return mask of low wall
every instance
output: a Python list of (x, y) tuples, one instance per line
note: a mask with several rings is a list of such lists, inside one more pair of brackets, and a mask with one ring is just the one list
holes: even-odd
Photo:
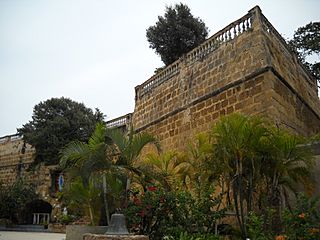
[(48, 230), (51, 232), (56, 233), (66, 233), (66, 225), (60, 224), (56, 224), (57, 223), (53, 224), (49, 224), (48, 226)]
[(83, 236), (83, 240), (149, 240), (149, 237), (144, 235), (102, 235), (90, 234), (86, 234)]
[(97, 226), (79, 225), (67, 225), (66, 228), (66, 240), (81, 240), (83, 239), (83, 235), (89, 233), (100, 234), (104, 234), (107, 230), (107, 226)]

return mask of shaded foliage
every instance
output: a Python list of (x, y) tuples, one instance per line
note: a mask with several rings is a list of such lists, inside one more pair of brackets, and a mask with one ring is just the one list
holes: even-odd
[(28, 123), (23, 125), (23, 127), (18, 129), (19, 134), (23, 135), (24, 141), (32, 145), (36, 149), (35, 164), (42, 162), (48, 165), (56, 164), (59, 162), (58, 155), (59, 151), (68, 143), (74, 140), (86, 142), (94, 130), (96, 123), (103, 120), (103, 115), (97, 108), (95, 113), (90, 109), (85, 107), (84, 104), (75, 102), (67, 98), (61, 97), (63, 98), (52, 98), (43, 102), (41, 102), (34, 107), (32, 118)]
[[(64, 190), (63, 195), (66, 204), (73, 209), (76, 207), (86, 209), (82, 214), (89, 216), (93, 224), (97, 224), (97, 219), (94, 214), (101, 206), (100, 202), (104, 201), (104, 209), (107, 222), (109, 222), (109, 215), (117, 209), (123, 208), (127, 200), (127, 192), (130, 186), (131, 181), (138, 179), (145, 174), (142, 168), (139, 167), (138, 162), (141, 152), (146, 145), (150, 144), (154, 144), (159, 147), (157, 140), (148, 133), (134, 134), (132, 128), (128, 134), (118, 129), (107, 129), (103, 123), (98, 123), (94, 132), (87, 143), (86, 142), (74, 141), (70, 143), (61, 151), (60, 158), (60, 165), (65, 171), (68, 177), (69, 186)], [(71, 194), (78, 188), (78, 194)], [(90, 202), (95, 199), (96, 202)]]
[(97, 179), (90, 179), (88, 183), (84, 186), (82, 179), (79, 177), (72, 180), (72, 182), (68, 182), (65, 186), (62, 193), (62, 199), (64, 204), (68, 206), (69, 214), (74, 214), (78, 216), (86, 216), (90, 217), (91, 225), (98, 225), (100, 218), (100, 211), (103, 203), (101, 193), (101, 182), (97, 181)]
[(4, 186), (3, 183), (0, 187), (0, 218), (4, 218), (9, 219), (13, 222), (17, 223), (21, 219), (21, 215), (27, 203), (28, 203), (37, 198), (37, 195), (33, 186), (25, 183), (21, 180), (17, 180), (12, 186)]
[(198, 18), (196, 18), (192, 15), (188, 6), (181, 3), (176, 5), (173, 7), (171, 6), (166, 8), (165, 16), (158, 16), (158, 21), (155, 25), (148, 28), (146, 32), (147, 39), (150, 44), (150, 48), (155, 49), (156, 53), (160, 55), (163, 62), (167, 65), (172, 63), (183, 55), (199, 45), (206, 39), (208, 32), (207, 28), (202, 20)]
[(248, 226), (250, 239), (265, 240), (274, 240), (272, 239), (281, 240), (287, 240), (304, 239), (313, 240), (320, 239), (320, 224), (319, 197), (315, 198), (308, 198), (304, 193), (299, 193), (297, 199), (295, 206), (294, 205), (290, 211), (287, 207), (282, 212), (282, 217), (280, 225), (281, 227), (281, 232), (276, 232), (273, 226), (272, 221), (275, 210), (267, 208), (262, 214), (258, 214), (254, 212), (250, 213), (248, 220)]
[(60, 155), (60, 165), (67, 175), (68, 181), (66, 188), (64, 188), (62, 196), (65, 203), (69, 208), (73, 209), (73, 212), (77, 212), (90, 217), (91, 223), (95, 225), (99, 223), (100, 210), (102, 206), (102, 200), (104, 197), (104, 206), (107, 223), (109, 221), (109, 207), (105, 190), (103, 196), (102, 194), (103, 185), (101, 180), (110, 170), (112, 166), (111, 159), (108, 153), (108, 147), (106, 143), (106, 127), (104, 123), (98, 123), (93, 133), (87, 143), (79, 141), (70, 142), (66, 147), (61, 150)]
[[(281, 207), (289, 203), (288, 197), (290, 192), (296, 193), (299, 185), (304, 186), (306, 191), (312, 189), (312, 180), (310, 171), (314, 163), (309, 147), (302, 147), (308, 140), (280, 129), (274, 129), (266, 122), (262, 119), (257, 117), (250, 117), (239, 114), (233, 114), (220, 119), (214, 127), (211, 133), (213, 148), (213, 155), (211, 159), (212, 170), (222, 177), (223, 183), (226, 187), (227, 196), (227, 200), (235, 210), (237, 219), (243, 238), (247, 238), (247, 217), (249, 212), (255, 210), (261, 210), (267, 207), (272, 208), (275, 212), (273, 220), (273, 229), (280, 231), (281, 222), (280, 224)], [(221, 168), (216, 168), (217, 164)]]
[(293, 39), (289, 41), (289, 45), (293, 51), (297, 54), (299, 58), (302, 62), (311, 72), (320, 82), (320, 62), (316, 62), (312, 63), (306, 61), (306, 57), (310, 55), (314, 55), (314, 54), (319, 56), (320, 52), (320, 22), (311, 22), (304, 26), (297, 29), (294, 34)]
[(299, 194), (297, 199), (297, 203), (292, 211), (285, 209), (283, 213), (283, 218), (284, 232), (288, 237), (290, 239), (300, 239), (313, 240), (320, 239), (320, 205), (319, 198), (308, 198), (303, 194)]

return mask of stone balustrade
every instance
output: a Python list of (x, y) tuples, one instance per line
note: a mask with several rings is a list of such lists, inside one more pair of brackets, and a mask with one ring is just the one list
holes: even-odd
[[(292, 55), (292, 51), (286, 41), (281, 35), (274, 27), (264, 15), (260, 12), (261, 16), (262, 27), (265, 32), (272, 36), (282, 47), (286, 53), (288, 55)], [(308, 79), (313, 79), (313, 81), (309, 83), (313, 84), (316, 84), (316, 80), (315, 78), (305, 66), (298, 58), (299, 57), (295, 56), (296, 61), (301, 69), (299, 70), (301, 70), (308, 75)]]
[(179, 73), (180, 68), (179, 63), (180, 65), (180, 61), (178, 60), (168, 66), (164, 69), (158, 74), (155, 75), (141, 85), (140, 85), (137, 87), (139, 92), (138, 94), (140, 98), (141, 97), (148, 93), (153, 89), (160, 85), (175, 75)]
[[(202, 59), (206, 56), (214, 51), (222, 44), (232, 40), (236, 38), (240, 35), (246, 32), (253, 30), (257, 26), (261, 27), (266, 32), (273, 35), (290, 55), (292, 55), (291, 51), (289, 47), (284, 39), (261, 12), (260, 8), (257, 6), (252, 9), (245, 15), (239, 19), (233, 22), (226, 27), (216, 33), (199, 46), (192, 50), (184, 56), (179, 59), (175, 62), (168, 66), (160, 72), (149, 79), (142, 84), (136, 87), (136, 97), (141, 98), (148, 93), (150, 93), (160, 85), (174, 76), (178, 74), (181, 68), (181, 64), (184, 60), (189, 65), (190, 65), (197, 61)], [(301, 69), (312, 79), (314, 78), (301, 62), (297, 58), (297, 61)]]
[(252, 15), (253, 15), (250, 11), (249, 13), (232, 23), (215, 34), (199, 46), (194, 49), (188, 53), (186, 58), (189, 65), (196, 61), (203, 58), (204, 57), (218, 48), (220, 44), (224, 43), (228, 41), (232, 40), (237, 37), (241, 34), (245, 32), (250, 30), (252, 27)]
[(23, 137), (22, 136), (18, 134), (13, 134), (15, 135), (7, 135), (9, 136), (0, 137), (0, 144), (3, 143), (11, 142), (21, 140)]
[(180, 65), (183, 60), (186, 60), (187, 64), (191, 64), (200, 59), (201, 59), (215, 50), (222, 44), (235, 38), (241, 34), (252, 29), (252, 18), (253, 14), (250, 10), (249, 13), (232, 23), (215, 34), (199, 46), (194, 49), (181, 58), (176, 61), (165, 68), (160, 72), (149, 79), (142, 84), (136, 87), (136, 97), (141, 98), (148, 93), (149, 93), (163, 83), (179, 73), (180, 69)]
[(112, 128), (125, 126), (129, 126), (131, 124), (132, 114), (133, 113), (129, 113), (125, 115), (119, 117), (106, 122), (107, 129), (108, 128)]

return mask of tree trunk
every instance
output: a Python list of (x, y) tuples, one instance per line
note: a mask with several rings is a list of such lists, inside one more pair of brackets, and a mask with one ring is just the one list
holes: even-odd
[(276, 234), (280, 233), (282, 229), (281, 228), (281, 201), (280, 190), (278, 186), (273, 186), (271, 190), (272, 191), (270, 195), (269, 204), (270, 204), (272, 209), (274, 209), (275, 212), (273, 216), (272, 217), (272, 228)]
[(105, 211), (107, 222), (108, 227), (110, 224), (110, 217), (108, 205), (107, 198), (107, 188), (106, 177), (104, 173), (103, 176), (103, 185), (104, 199)]
[(90, 203), (88, 203), (89, 213), (92, 226), (93, 225), (95, 225), (94, 220), (93, 211)]

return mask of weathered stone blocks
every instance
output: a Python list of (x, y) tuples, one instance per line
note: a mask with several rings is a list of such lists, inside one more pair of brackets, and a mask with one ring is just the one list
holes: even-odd
[[(299, 134), (310, 135), (320, 131), (320, 103), (317, 94), (317, 86), (315, 82), (300, 64), (296, 56), (289, 51), (284, 41), (262, 14), (256, 9), (251, 12), (254, 16), (251, 29), (228, 41), (224, 42), (215, 50), (209, 54), (191, 63), (184, 58), (180, 59), (179, 72), (141, 97), (137, 94), (133, 119), (133, 126), (138, 131), (147, 131), (157, 136), (160, 140), (164, 150), (173, 148), (183, 150), (186, 142), (196, 134), (203, 131), (208, 131), (221, 116), (235, 112), (240, 112), (250, 115), (260, 115)], [(140, 87), (136, 87), (137, 93)]]

